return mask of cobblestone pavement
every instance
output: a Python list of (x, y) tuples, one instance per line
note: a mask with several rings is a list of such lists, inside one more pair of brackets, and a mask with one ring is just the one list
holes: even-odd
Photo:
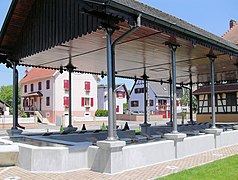
[(206, 152), (171, 161), (136, 169), (113, 175), (104, 174), (91, 171), (87, 169), (83, 170), (74, 171), (57, 173), (54, 172), (50, 173), (34, 173), (20, 168), (15, 166), (11, 167), (0, 168), (0, 179), (7, 180), (13, 179), (32, 180), (71, 180), (75, 179), (80, 180), (101, 180), (101, 179), (105, 180), (109, 179), (110, 180), (144, 180), (153, 179), (173, 173), (186, 169), (201, 165), (220, 159), (236, 154), (238, 154), (238, 145), (231, 146)]

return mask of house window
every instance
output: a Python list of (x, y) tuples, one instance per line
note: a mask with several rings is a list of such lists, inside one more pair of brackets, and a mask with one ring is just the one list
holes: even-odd
[(119, 98), (125, 98), (125, 92), (118, 91), (117, 93), (116, 91), (116, 97)]
[(131, 107), (138, 107), (139, 105), (139, 101), (131, 101)]
[(27, 93), (27, 85), (24, 85), (24, 93)]
[(90, 82), (86, 81), (85, 82), (85, 89), (86, 91), (90, 91)]
[(116, 112), (119, 112), (119, 105), (117, 105), (116, 108)]
[(166, 108), (167, 100), (158, 100), (158, 110), (164, 111)]
[(64, 106), (67, 107), (69, 106), (69, 97), (65, 96), (64, 99)]
[(47, 80), (46, 83), (46, 89), (50, 89), (50, 80)]
[(35, 91), (34, 90), (34, 84), (31, 84), (31, 92)]
[(50, 106), (50, 97), (46, 97), (46, 106)]
[(42, 82), (38, 82), (38, 90), (42, 90)]
[(226, 102), (227, 106), (236, 106), (236, 93), (234, 92), (232, 93), (227, 93), (226, 96)]
[(93, 107), (94, 105), (94, 99), (92, 98), (88, 98), (82, 97), (81, 102), (81, 106), (84, 107)]
[(69, 80), (64, 80), (64, 89), (67, 90), (69, 89)]
[[(135, 88), (135, 92), (136, 94), (143, 93), (144, 93), (144, 88)], [(147, 88), (146, 87), (146, 89), (147, 89)]]
[(154, 105), (154, 101), (153, 100), (149, 100), (149, 105), (152, 106)]

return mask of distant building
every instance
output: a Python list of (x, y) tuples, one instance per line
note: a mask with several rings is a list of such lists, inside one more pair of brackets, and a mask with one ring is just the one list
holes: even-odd
[[(224, 84), (215, 84), (215, 103), (216, 121), (219, 122), (238, 122), (238, 83), (226, 83)], [(196, 119), (199, 122), (211, 122), (211, 87), (209, 86), (204, 86), (200, 87), (195, 91), (192, 93), (197, 97), (198, 103), (198, 111)], [(230, 20), (229, 24), (230, 28), (222, 37), (227, 40), (232, 42), (237, 45), (238, 45), (238, 23), (234, 20)], [(227, 79), (229, 82), (229, 79), (233, 81), (238, 78), (238, 72), (236, 71), (229, 71), (231, 72), (222, 73), (218, 73), (215, 77), (215, 81), (223, 81), (223, 79)], [(238, 63), (235, 64), (238, 68)]]
[[(38, 111), (51, 122), (56, 122), (56, 116), (68, 115), (69, 97), (69, 87), (68, 72), (63, 72), (62, 74), (58, 71), (55, 70), (32, 68), (20, 82), (21, 86), (22, 93), (21, 98), (21, 106), (23, 111), (31, 113)], [(72, 117), (93, 117), (97, 108), (97, 83), (93, 76), (88, 74), (72, 73)]]
[[(115, 89), (116, 99), (116, 114), (123, 114), (123, 105), (126, 104), (127, 104), (129, 96), (127, 89), (125, 85), (126, 84), (118, 84), (120, 85), (116, 85), (116, 91)], [(107, 86), (103, 85), (99, 85), (98, 88), (97, 96), (98, 98), (98, 109), (103, 110), (108, 110), (108, 91)]]
[(10, 114), (9, 111), (10, 105), (9, 105), (1, 100), (0, 101), (0, 115), (3, 115), (8, 116)]
[[(215, 103), (216, 121), (219, 122), (238, 122), (238, 85), (237, 83), (235, 84), (231, 84), (215, 85)], [(197, 97), (198, 105), (198, 111), (197, 116), (196, 118), (197, 122), (211, 122), (211, 112), (212, 114), (211, 107), (211, 87), (209, 86), (204, 86), (199, 88), (195, 91), (192, 93)]]
[[(163, 118), (169, 118), (170, 116), (170, 93), (169, 84), (165, 83), (162, 84), (158, 82), (147, 82), (148, 84), (147, 86), (149, 90), (147, 95), (149, 100), (149, 110), (150, 110), (152, 114), (159, 114), (163, 115)], [(139, 80), (136, 84), (131, 91), (131, 93), (129, 101), (129, 108), (132, 113), (135, 112), (135, 113), (139, 112), (143, 113), (144, 111), (144, 82), (143, 80)], [(177, 111), (179, 114), (182, 110), (182, 105), (179, 101), (183, 94), (182, 88), (178, 87), (177, 88)]]

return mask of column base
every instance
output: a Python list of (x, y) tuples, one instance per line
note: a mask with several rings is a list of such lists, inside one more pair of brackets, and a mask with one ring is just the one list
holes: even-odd
[(186, 134), (182, 133), (175, 133), (171, 132), (173, 133), (168, 133), (164, 134), (164, 137), (168, 140), (173, 140), (178, 142), (179, 141), (183, 141), (184, 139), (185, 137), (186, 139)]
[(66, 133), (72, 132), (77, 130), (77, 127), (73, 127), (67, 126), (69, 127), (65, 127), (63, 132), (68, 132)]
[(166, 122), (167, 126), (171, 126), (172, 127), (173, 126), (173, 122), (169, 121), (170, 122)]
[(98, 172), (111, 174), (121, 172), (124, 170), (124, 164), (123, 153), (122, 149), (126, 144), (126, 142), (124, 141), (110, 141), (104, 140), (106, 141), (98, 141), (97, 143), (98, 149), (96, 155), (92, 164), (91, 170)]
[(150, 128), (151, 124), (145, 123), (141, 124), (140, 125), (142, 134), (143, 133), (151, 135), (150, 134)]
[(15, 136), (20, 135), (23, 131), (19, 129), (8, 129), (7, 132), (9, 136)]
[(223, 130), (221, 129), (215, 128), (211, 128), (209, 129), (205, 129), (205, 133), (209, 134), (220, 135), (222, 131), (223, 133)]

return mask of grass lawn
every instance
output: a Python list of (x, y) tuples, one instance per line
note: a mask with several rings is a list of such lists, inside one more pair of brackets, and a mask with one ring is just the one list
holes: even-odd
[(238, 155), (235, 155), (224, 159), (215, 161), (211, 163), (205, 165), (182, 171), (178, 173), (172, 174), (162, 178), (158, 178), (161, 180), (185, 180), (189, 179), (194, 180), (201, 180), (199, 179), (206, 180), (238, 180)]

